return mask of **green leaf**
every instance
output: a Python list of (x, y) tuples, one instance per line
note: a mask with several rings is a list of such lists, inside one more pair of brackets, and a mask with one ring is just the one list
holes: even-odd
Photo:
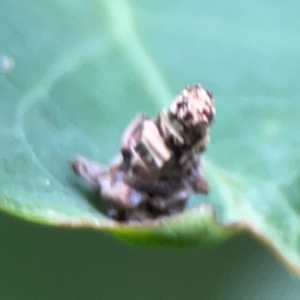
[[(295, 0), (275, 4), (257, 0), (244, 4), (236, 0), (228, 7), (218, 1), (176, 1), (74, 0), (32, 1), (13, 0), (0, 2), (0, 209), (28, 220), (57, 226), (88, 227), (110, 232), (122, 239), (138, 245), (161, 245), (174, 246), (205, 245), (218, 242), (241, 230), (249, 231), (271, 246), (286, 263), (300, 273), (300, 189), (299, 88), (300, 68), (299, 3)], [(198, 196), (190, 199), (187, 210), (183, 214), (139, 225), (121, 225), (107, 218), (101, 211), (101, 204), (96, 194), (70, 171), (69, 162), (77, 153), (106, 164), (119, 150), (120, 136), (128, 123), (138, 111), (154, 116), (186, 85), (198, 82), (214, 91), (217, 107), (217, 120), (212, 129), (211, 144), (207, 154), (206, 171), (211, 187), (210, 196)]]

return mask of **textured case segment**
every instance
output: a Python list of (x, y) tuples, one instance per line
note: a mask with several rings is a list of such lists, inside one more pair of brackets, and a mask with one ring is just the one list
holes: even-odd
[(72, 161), (73, 170), (98, 190), (106, 206), (108, 215), (116, 220), (123, 221), (152, 219), (161, 216), (170, 215), (182, 211), (188, 198), (194, 193), (208, 193), (209, 187), (203, 175), (203, 159), (201, 155), (205, 151), (209, 138), (209, 127), (214, 118), (215, 112), (214, 101), (211, 93), (207, 91), (200, 84), (193, 87), (186, 87), (175, 99), (168, 110), (163, 110), (154, 121), (146, 116), (138, 115), (127, 127), (122, 138), (121, 149), (122, 156), (109, 167), (102, 167), (81, 157)]

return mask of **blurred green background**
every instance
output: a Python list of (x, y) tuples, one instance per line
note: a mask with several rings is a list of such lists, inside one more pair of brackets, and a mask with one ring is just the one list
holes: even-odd
[(203, 252), (195, 250), (145, 250), (130, 248), (111, 238), (98, 233), (84, 230), (75, 231), (42, 227), (0, 215), (0, 300), (7, 300), (41, 300), (59, 300), (106, 299), (179, 300), (183, 299), (228, 300), (255, 300), (259, 299), (286, 300), (298, 300), (300, 293), (299, 280), (288, 272), (268, 251), (255, 241), (245, 236), (236, 237), (220, 247)]
[[(300, 300), (300, 280), (289, 273), (279, 261), (259, 243), (247, 236), (236, 237), (221, 246), (204, 252), (197, 250), (167, 250), (131, 248), (99, 232), (84, 230), (77, 231), (39, 226), (0, 214), (0, 300), (17, 300), (136, 299), (148, 300), (171, 299), (191, 299), (250, 300), (255, 299)], [(299, 62), (300, 2), (296, 0), (280, 1), (260, 0), (244, 2), (236, 0), (224, 1), (137, 1), (132, 1), (139, 32), (149, 52), (162, 69), (174, 91), (179, 91), (184, 83), (200, 81), (225, 99), (244, 97), (266, 97), (271, 102), (273, 97), (295, 97), (299, 92)], [(50, 67), (57, 58), (57, 53), (67, 53), (69, 49), (78, 44), (78, 37), (88, 41), (98, 34), (98, 26), (105, 32), (108, 28), (98, 11), (97, 1), (86, 1), (5, 0), (0, 3), (1, 28), (0, 51), (18, 58), (24, 53), (24, 59), (15, 63), (22, 70), (13, 77), (16, 89), (3, 81), (3, 92), (18, 97), (25, 91), (35, 85), (44, 74), (46, 60)], [(139, 100), (147, 96), (144, 87), (137, 88), (139, 82), (118, 51), (118, 46), (114, 45), (106, 60), (100, 60), (92, 50), (93, 59), (88, 64), (63, 78), (62, 83), (55, 84), (50, 98), (56, 105), (63, 98), (73, 97), (75, 104), (87, 98), (87, 109), (99, 116), (82, 87), (81, 94), (73, 86), (88, 86), (95, 99), (101, 92), (107, 103), (101, 112), (108, 127), (96, 128), (90, 137), (95, 139), (100, 132), (110, 132), (114, 138), (108, 137), (103, 143), (103, 153), (97, 154), (108, 159), (113, 149), (118, 150), (117, 140), (122, 128), (139, 107)], [(138, 95), (123, 110), (119, 119), (114, 102), (109, 99), (118, 99), (123, 95)], [(219, 139), (210, 153), (219, 159), (220, 165), (233, 164), (227, 158), (228, 152), (218, 153), (223, 143)], [(14, 108), (5, 102), (1, 109), (7, 109), (7, 119), (0, 120), (0, 124), (10, 125)], [(69, 158), (74, 154), (67, 144), (60, 148), (60, 142), (53, 140), (55, 151), (71, 151), (64, 155)], [(76, 113), (76, 108), (63, 103), (66, 114), (74, 108), (69, 117), (80, 124), (80, 117)], [(51, 160), (47, 162), (59, 179), (61, 165), (54, 165)], [(58, 128), (65, 126), (59, 115), (51, 112)], [(246, 158), (242, 156), (234, 158), (236, 171), (245, 166), (239, 163)], [(203, 42), (199, 49), (197, 41), (190, 38), (191, 32)], [(144, 105), (152, 114), (157, 110), (148, 102)], [(254, 156), (252, 149), (241, 150), (244, 154), (248, 150), (246, 159)], [(231, 130), (221, 126), (218, 130), (219, 136)], [(91, 123), (82, 126), (95, 127), (98, 121), (95, 116)], [(12, 35), (17, 43), (15, 47), (7, 44)], [(256, 173), (256, 167), (250, 162), (247, 171)], [(225, 110), (228, 102), (220, 100), (218, 105)], [(36, 127), (28, 136), (34, 142), (36, 131)], [(227, 120), (228, 116), (220, 115), (218, 123)], [(110, 120), (113, 113), (113, 118), (119, 122), (117, 127)], [(27, 128), (34, 127), (28, 117)], [(124, 69), (115, 74), (109, 70)], [(99, 78), (106, 78), (107, 82), (100, 82)], [(87, 150), (96, 156), (96, 150)], [(188, 64), (177, 63), (184, 59)], [(167, 24), (163, 29), (159, 23)], [(187, 28), (191, 31), (185, 36)], [(38, 37), (40, 44), (34, 42)], [(85, 24), (79, 24), (78, 18)], [(246, 108), (244, 116), (249, 114)]]

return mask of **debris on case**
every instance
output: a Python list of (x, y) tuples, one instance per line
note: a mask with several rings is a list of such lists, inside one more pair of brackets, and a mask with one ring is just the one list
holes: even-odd
[(106, 208), (107, 215), (116, 220), (125, 222), (130, 221), (142, 221), (175, 214), (183, 211), (189, 197), (196, 193), (208, 194), (209, 188), (208, 184), (203, 176), (203, 155), (209, 140), (209, 128), (214, 118), (215, 110), (212, 92), (206, 91), (200, 84), (193, 87), (186, 87), (174, 100), (169, 109), (162, 111), (154, 121), (143, 114), (135, 117), (124, 132), (121, 144), (121, 153), (110, 166), (102, 166), (83, 157), (77, 157), (71, 162), (73, 170), (98, 191)]

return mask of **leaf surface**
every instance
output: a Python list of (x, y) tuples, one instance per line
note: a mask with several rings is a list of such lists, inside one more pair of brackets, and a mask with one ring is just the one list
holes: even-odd
[[(271, 2), (255, 0), (245, 6), (236, 0), (225, 6), (216, 1), (208, 1), (201, 4), (197, 1), (157, 1), (93, 0), (54, 1), (13, 0), (0, 3), (0, 205), (2, 210), (29, 220), (58, 226), (91, 227), (111, 232), (121, 238), (136, 244), (146, 244), (183, 246), (218, 242), (241, 230), (248, 230), (266, 242), (296, 271), (300, 272), (300, 154), (299, 121), (300, 35), (299, 2), (291, 0), (274, 6)], [(166, 107), (172, 99), (185, 85), (198, 82), (214, 91), (217, 107), (217, 120), (212, 129), (211, 144), (207, 154), (206, 171), (212, 190), (208, 197), (198, 196), (189, 200), (187, 211), (180, 215), (141, 225), (120, 225), (108, 219), (101, 211), (100, 201), (92, 190), (72, 174), (69, 164), (70, 159), (79, 154), (106, 164), (119, 151), (120, 137), (128, 122), (140, 111), (154, 117), (162, 107)]]

